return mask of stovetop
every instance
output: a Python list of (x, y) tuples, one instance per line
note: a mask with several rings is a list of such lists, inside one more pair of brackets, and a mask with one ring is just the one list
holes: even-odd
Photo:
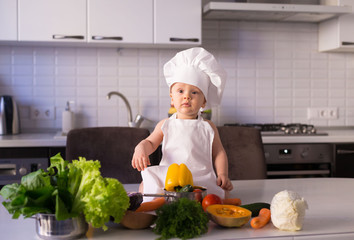
[(226, 126), (240, 126), (253, 127), (259, 129), (261, 132), (262, 136), (286, 136), (290, 135), (295, 136), (327, 136), (328, 134), (329, 133), (322, 132), (318, 132), (314, 125), (306, 124), (295, 123), (287, 124), (280, 123), (272, 124), (274, 123), (268, 124), (246, 124), (232, 123), (230, 124), (223, 124)]

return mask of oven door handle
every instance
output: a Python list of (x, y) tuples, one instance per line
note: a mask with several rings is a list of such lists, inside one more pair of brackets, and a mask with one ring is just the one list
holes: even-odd
[(354, 150), (348, 150), (338, 149), (337, 152), (337, 154), (341, 155), (348, 154), (354, 154)]
[(290, 175), (317, 175), (330, 174), (330, 171), (328, 170), (297, 170), (293, 171), (267, 171), (267, 175), (269, 176), (273, 176)]

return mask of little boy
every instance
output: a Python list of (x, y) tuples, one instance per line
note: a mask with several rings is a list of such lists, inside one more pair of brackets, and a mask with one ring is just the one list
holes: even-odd
[[(211, 121), (203, 119), (200, 114), (201, 109), (219, 104), (221, 99), (225, 83), (226, 73), (217, 62), (212, 54), (202, 48), (198, 47), (185, 50), (178, 53), (168, 62), (164, 66), (164, 74), (170, 90), (171, 104), (178, 110), (169, 118), (161, 120), (156, 126), (151, 135), (142, 141), (136, 146), (132, 161), (132, 167), (142, 172), (143, 184), (143, 193), (163, 193), (165, 179), (168, 167), (173, 163), (181, 164), (185, 163), (192, 173), (193, 177), (194, 185), (202, 186), (207, 188), (208, 193), (213, 193), (223, 198), (225, 197), (225, 191), (231, 191), (233, 187), (228, 175), (228, 163), (226, 154), (221, 142), (216, 126)], [(149, 155), (157, 149), (162, 141), (162, 159), (159, 166), (150, 166)]]

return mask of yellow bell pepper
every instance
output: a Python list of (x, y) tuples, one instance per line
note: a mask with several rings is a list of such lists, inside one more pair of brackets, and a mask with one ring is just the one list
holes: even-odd
[(186, 165), (182, 163), (182, 164), (179, 165), (175, 163), (174, 163), (169, 166), (166, 176), (165, 185), (165, 189), (168, 191), (174, 191), (176, 186), (177, 188), (178, 186), (182, 187), (189, 184), (193, 186), (193, 179), (192, 174)]

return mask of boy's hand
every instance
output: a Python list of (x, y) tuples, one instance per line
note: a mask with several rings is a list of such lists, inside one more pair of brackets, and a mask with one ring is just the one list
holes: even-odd
[(149, 165), (151, 165), (149, 157), (145, 152), (138, 148), (136, 148), (132, 159), (132, 167), (137, 170), (140, 171), (144, 170)]
[(233, 186), (229, 178), (227, 177), (223, 174), (219, 175), (218, 174), (217, 181), (217, 185), (221, 187), (223, 189), (227, 191), (231, 191), (233, 188)]

